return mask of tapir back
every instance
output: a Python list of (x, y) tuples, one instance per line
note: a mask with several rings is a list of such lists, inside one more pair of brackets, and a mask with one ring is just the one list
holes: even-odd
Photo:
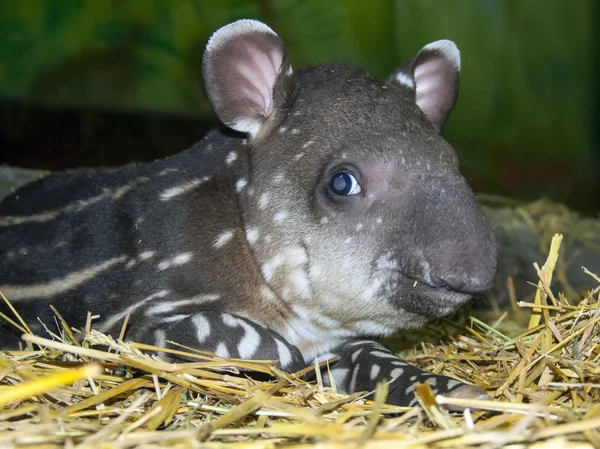
[[(135, 310), (164, 298), (188, 298), (194, 304), (192, 293), (207, 292), (194, 303), (195, 310), (201, 309), (203, 300), (210, 301), (212, 309), (218, 308), (217, 294), (211, 291), (216, 283), (213, 271), (226, 269), (211, 255), (220, 230), (240, 228), (233, 185), (236, 171), (245, 169), (243, 154), (238, 151), (243, 140), (214, 131), (189, 150), (160, 161), (144, 164), (132, 164), (116, 169), (86, 169), (55, 173), (23, 187), (5, 199), (0, 206), (0, 288), (35, 332), (42, 330), (38, 317), (48, 326), (54, 322), (51, 303), (74, 328), (83, 326), (88, 311), (101, 316), (100, 327), (106, 329), (120, 325), (126, 314), (131, 313), (135, 320)], [(6, 323), (2, 323), (0, 344), (6, 346), (16, 339)], [(0, 311), (11, 316), (5, 304), (0, 304)], [(138, 324), (148, 325), (146, 316)], [(221, 287), (227, 282), (220, 278), (218, 283)]]

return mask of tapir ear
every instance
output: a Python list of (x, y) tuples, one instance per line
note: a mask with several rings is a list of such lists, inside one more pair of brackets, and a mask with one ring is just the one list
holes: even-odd
[(448, 118), (457, 100), (459, 87), (460, 65), (460, 53), (454, 42), (447, 40), (441, 40), (429, 44), (422, 48), (410, 62), (402, 66), (388, 78), (387, 83), (399, 83), (415, 91), (415, 99), (416, 103), (439, 132)]
[(255, 137), (288, 101), (294, 88), (293, 74), (285, 46), (276, 33), (263, 23), (253, 20), (239, 20), (223, 27), (216, 31), (209, 40), (203, 58), (203, 74), (205, 86), (209, 99), (217, 115), (222, 122), (234, 130), (249, 133), (250, 137)]

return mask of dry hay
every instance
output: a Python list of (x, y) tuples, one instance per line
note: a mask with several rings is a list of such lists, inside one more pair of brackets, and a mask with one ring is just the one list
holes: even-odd
[[(461, 334), (440, 345), (423, 344), (405, 358), (436, 373), (449, 375), (483, 387), (496, 400), (480, 401), (434, 397), (427, 385), (416, 386), (421, 406), (410, 408), (385, 405), (386, 384), (376, 390), (374, 402), (364, 399), (364, 394), (342, 395), (318, 382), (309, 384), (301, 379), (302, 372), (290, 375), (278, 371), (265, 362), (226, 360), (188, 348), (171, 349), (198, 358), (196, 363), (169, 364), (147, 354), (152, 347), (112, 339), (87, 328), (83, 342), (63, 321), (64, 333), (57, 342), (25, 334), (26, 351), (0, 354), (0, 447), (167, 447), (246, 448), (300, 447), (345, 448), (349, 446), (375, 448), (466, 448), (527, 447), (585, 448), (600, 447), (600, 310), (598, 303), (600, 287), (582, 292), (579, 305), (571, 305), (563, 294), (555, 295), (549, 288), (561, 238), (555, 236), (546, 265), (537, 269), (540, 279), (534, 302), (518, 303), (525, 330), (514, 337), (503, 333), (501, 323), (510, 320), (505, 316), (491, 325), (474, 318)], [(260, 382), (239, 374), (239, 368), (272, 374), (274, 379)], [(461, 408), (462, 412), (450, 413), (440, 406), (445, 404)], [(314, 367), (318, 373), (328, 369), (326, 362)], [(27, 326), (16, 318), (14, 323), (27, 333)], [(587, 272), (599, 285), (600, 278)]]

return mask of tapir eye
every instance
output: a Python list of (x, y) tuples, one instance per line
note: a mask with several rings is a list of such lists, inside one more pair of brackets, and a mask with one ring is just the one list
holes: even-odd
[(334, 193), (338, 195), (342, 195), (346, 196), (355, 195), (361, 192), (361, 186), (353, 175), (347, 172), (340, 172), (333, 175), (330, 181), (329, 185), (331, 189)]

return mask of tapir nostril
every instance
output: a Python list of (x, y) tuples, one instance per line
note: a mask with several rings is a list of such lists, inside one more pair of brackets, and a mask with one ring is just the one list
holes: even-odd
[(485, 277), (477, 276), (471, 276), (461, 273), (444, 273), (436, 276), (440, 284), (454, 291), (473, 294), (480, 293), (488, 290), (491, 286), (490, 282)]

